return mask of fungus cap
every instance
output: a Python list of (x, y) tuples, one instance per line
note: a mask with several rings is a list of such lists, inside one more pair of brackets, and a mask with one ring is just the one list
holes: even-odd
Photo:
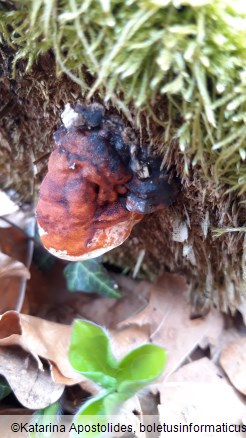
[(84, 260), (96, 257), (120, 245), (128, 238), (134, 225), (142, 219), (144, 215), (160, 209), (171, 204), (177, 195), (177, 187), (168, 183), (168, 175), (165, 169), (161, 171), (159, 160), (154, 157), (148, 157), (147, 148), (141, 148), (136, 145), (136, 136), (129, 127), (124, 128), (124, 123), (116, 116), (106, 116), (104, 109), (100, 104), (95, 103), (91, 105), (77, 104), (74, 110), (70, 105), (66, 106), (62, 116), (64, 124), (54, 134), (55, 148), (50, 157), (48, 165), (48, 172), (41, 185), (39, 199), (36, 211), (41, 240), (47, 250), (57, 257), (69, 260)]

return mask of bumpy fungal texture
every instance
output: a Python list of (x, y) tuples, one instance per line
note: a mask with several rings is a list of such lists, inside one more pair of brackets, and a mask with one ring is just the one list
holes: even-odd
[(47, 174), (41, 186), (39, 201), (37, 207), (37, 218), (42, 242), (49, 251), (58, 257), (70, 260), (82, 260), (98, 256), (122, 243), (129, 235), (134, 225), (142, 219), (144, 214), (153, 211), (171, 203), (177, 191), (175, 187), (168, 184), (166, 171), (157, 170), (156, 158), (147, 162), (144, 157), (145, 151), (139, 153), (135, 145), (126, 143), (132, 137), (117, 116), (104, 116), (104, 108), (98, 104), (93, 104), (88, 106), (77, 104), (74, 110), (68, 105), (62, 115), (64, 125), (55, 134), (55, 148), (50, 157)]

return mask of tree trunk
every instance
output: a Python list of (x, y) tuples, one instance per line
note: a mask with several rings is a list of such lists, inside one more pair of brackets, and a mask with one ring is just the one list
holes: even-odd
[[(192, 156), (187, 157), (180, 151), (178, 141), (172, 138), (163, 146), (164, 129), (145, 110), (139, 115), (133, 105), (128, 105), (129, 117), (121, 113), (127, 124), (135, 129), (141, 142), (150, 145), (150, 154), (157, 153), (160, 157), (160, 166), (163, 162), (180, 178), (180, 192), (174, 204), (158, 212), (147, 215), (142, 222), (135, 226), (129, 239), (121, 246), (105, 255), (105, 261), (113, 265), (133, 270), (137, 261), (141, 261), (139, 274), (152, 280), (164, 271), (184, 273), (190, 282), (195, 307), (207, 309), (212, 303), (224, 310), (237, 308), (243, 294), (244, 286), (242, 275), (245, 271), (245, 240), (243, 232), (226, 232), (216, 235), (214, 229), (243, 227), (246, 221), (245, 198), (225, 193), (225, 188), (216, 188), (212, 176), (214, 166), (208, 166), (208, 174), (206, 179), (201, 176), (201, 164), (191, 165)], [(0, 183), (2, 189), (14, 189), (19, 195), (20, 202), (36, 202), (39, 186), (46, 172), (49, 155), (53, 147), (52, 133), (61, 124), (60, 115), (66, 104), (84, 100), (79, 86), (64, 74), (57, 78), (54, 54), (50, 51), (41, 56), (29, 72), (25, 73), (25, 61), (18, 61), (16, 77), (12, 78), (11, 65), (15, 52), (5, 43), (1, 48), (1, 85), (0, 90), (1, 112), (0, 139)], [(106, 105), (110, 112), (119, 114), (118, 104), (111, 100)], [(166, 98), (162, 98), (162, 107), (167, 109)], [(96, 96), (93, 101), (103, 102), (102, 97)], [(92, 78), (88, 75), (88, 84)]]

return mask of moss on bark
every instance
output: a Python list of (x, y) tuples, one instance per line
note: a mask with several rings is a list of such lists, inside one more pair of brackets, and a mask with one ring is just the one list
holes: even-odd
[(173, 168), (181, 180), (182, 189), (177, 201), (171, 208), (149, 216), (135, 228), (131, 237), (123, 246), (111, 252), (106, 258), (111, 262), (133, 269), (142, 249), (146, 253), (140, 271), (151, 278), (165, 270), (183, 272), (192, 280), (195, 300), (202, 297), (203, 303), (214, 303), (224, 310), (235, 308), (244, 292), (245, 258), (245, 227), (246, 217), (245, 202), (246, 180), (245, 147), (245, 100), (246, 57), (244, 49), (246, 21), (244, 10), (239, 13), (225, 0), (217, 2), (207, 1), (166, 2), (154, 1), (111, 3), (86, 2), (84, 8), (71, 0), (45, 2), (34, 0), (30, 2), (5, 2), (0, 15), (0, 26), (2, 30), (0, 96), (1, 103), (0, 152), (1, 187), (14, 188), (20, 193), (22, 201), (33, 201), (46, 170), (48, 155), (52, 148), (52, 132), (60, 123), (60, 114), (67, 102), (90, 99), (101, 101), (113, 112), (121, 111), (125, 121), (136, 129), (140, 141), (148, 144), (151, 152), (160, 154), (160, 162)]

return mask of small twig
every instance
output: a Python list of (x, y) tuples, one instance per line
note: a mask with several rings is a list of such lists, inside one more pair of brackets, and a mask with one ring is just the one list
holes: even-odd
[(141, 249), (143, 250), (140, 250), (137, 261), (134, 268), (133, 275), (133, 279), (135, 279), (141, 267), (145, 254), (145, 249)]

